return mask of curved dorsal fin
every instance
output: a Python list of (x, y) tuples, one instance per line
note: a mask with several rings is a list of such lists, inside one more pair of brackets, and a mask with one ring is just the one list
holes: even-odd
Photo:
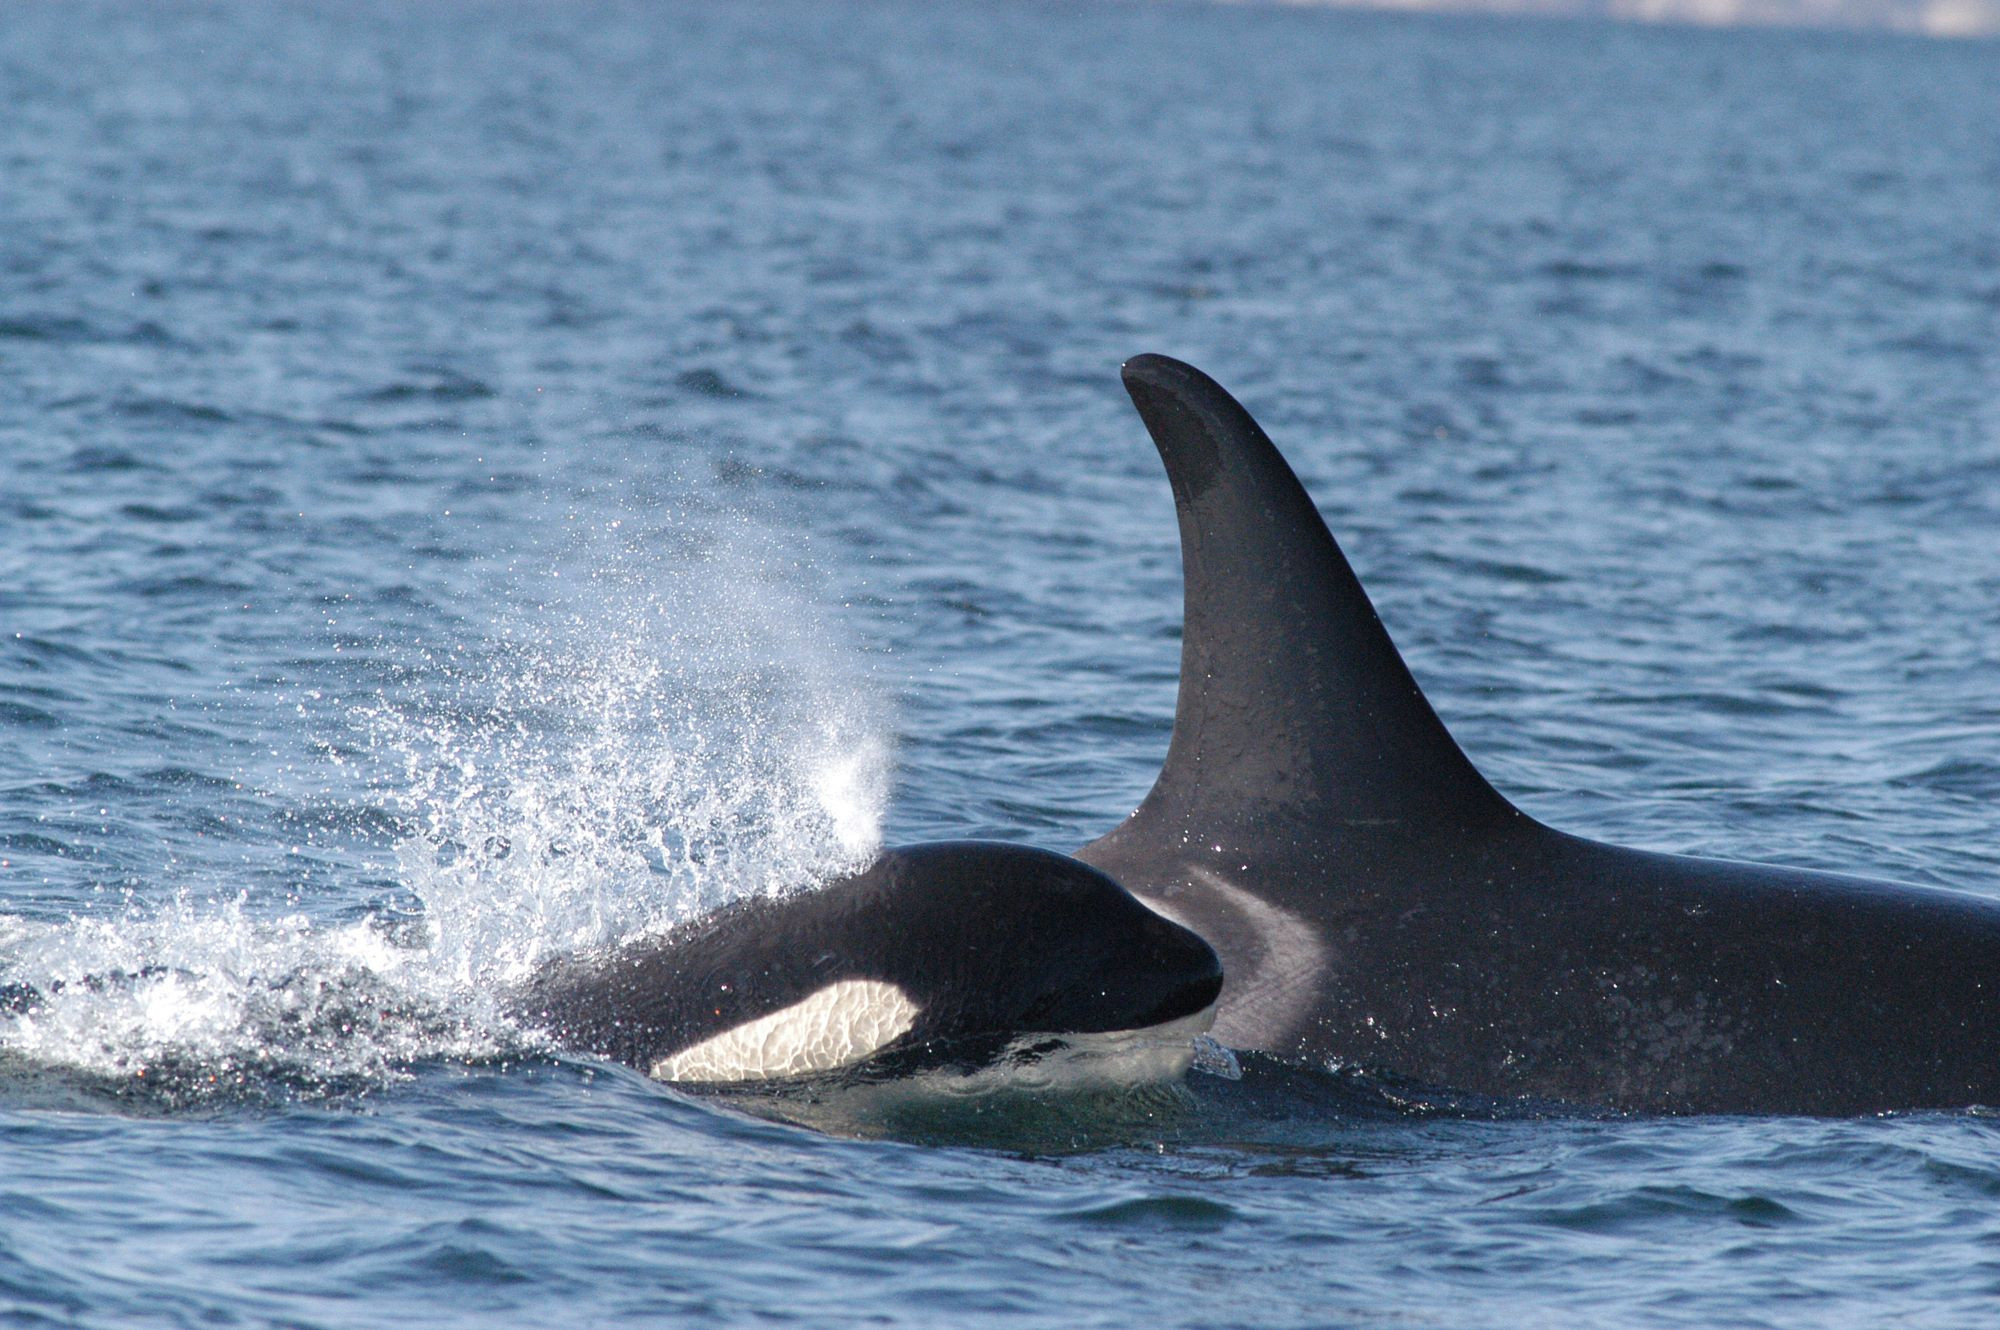
[(1201, 371), (1165, 356), (1141, 355), (1123, 366), (1123, 380), (1163, 459), (1175, 496), (1183, 557), (1185, 620), (1177, 713), (1165, 766), (1139, 811), (1101, 845), (1138, 836), (1157, 845), (1168, 838), (1206, 849), (1277, 849), (1273, 837), (1287, 838), (1286, 850), (1316, 854), (1350, 834), (1426, 835), (1459, 830), (1516, 814), (1465, 757), (1419, 689), (1305, 490), (1258, 424), (1231, 396)]

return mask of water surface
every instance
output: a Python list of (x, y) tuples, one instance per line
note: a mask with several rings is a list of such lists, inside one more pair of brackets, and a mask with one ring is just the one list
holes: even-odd
[(1989, 1325), (2000, 1278), (1994, 1124), (1975, 1112), (1854, 1121), (1605, 1119), (1435, 1098), (1375, 1077), (1246, 1061), (1244, 1077), (1131, 1097), (962, 1106), (792, 1105), (817, 1131), (559, 1055), (497, 1017), (496, 997), (539, 959), (850, 863), (880, 840), (989, 835), (1072, 849), (1130, 811), (1164, 753), (1176, 678), (1179, 571), (1168, 488), (1114, 372), (1142, 349), (1190, 358), (1237, 390), (1291, 456), (1446, 721), (1498, 786), (1550, 823), (1620, 842), (2000, 891), (2000, 623), (2000, 46), (1172, 5), (142, 6), (11, 7), (0, 34), (0, 973), (47, 1000), (0, 1023), (0, 1317), (21, 1325), (754, 1324), (1365, 1326)]

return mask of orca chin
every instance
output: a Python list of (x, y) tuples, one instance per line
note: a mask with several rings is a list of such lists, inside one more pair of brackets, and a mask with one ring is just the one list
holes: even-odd
[(1024, 1038), (1012, 1044), (1003, 1063), (1009, 1088), (1042, 1089), (1110, 1089), (1175, 1080), (1183, 1076), (1195, 1062), (1198, 1047), (1212, 1027), (1218, 1010), (1213, 1001), (1195, 1013), (1133, 1029), (1106, 1033)]
[(1127, 821), (1077, 853), (1216, 946), (1228, 971), (1215, 1030), (1222, 1043), (1310, 1063), (1359, 1065), (1458, 1090), (1655, 1112), (1846, 1114), (2000, 1104), (2000, 900), (1826, 873), (1667, 855), (1600, 844), (1551, 829), (1518, 811), (1475, 770), (1422, 694), (1304, 488), (1256, 422), (1229, 394), (1191, 365), (1148, 354), (1124, 366), (1124, 382), (1165, 463), (1176, 505), (1184, 564), (1185, 617), (1177, 714), (1164, 765), (1151, 791)]
[[(736, 1084), (782, 1081), (858, 1068), (892, 1077), (1003, 1064), (1038, 1045), (1105, 1039), (1144, 1058), (1102, 1058), (1168, 1078), (1185, 1071), (1222, 987), (1221, 962), (1205, 940), (1151, 911), (1109, 876), (1068, 856), (1012, 845), (958, 841), (887, 850), (865, 870), (806, 892), (738, 902), (687, 926), (599, 954), (561, 959), (543, 970), (512, 1003), (516, 1018), (546, 1030), (565, 1047), (624, 1061), (663, 1081), (687, 1084)], [(1176, 1040), (1188, 1057), (1174, 1062)]]

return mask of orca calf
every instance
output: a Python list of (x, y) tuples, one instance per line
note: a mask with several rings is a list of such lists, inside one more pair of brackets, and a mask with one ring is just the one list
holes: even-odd
[(809, 892), (742, 901), (665, 935), (598, 954), (560, 960), (540, 974), (514, 1003), (516, 1016), (547, 1030), (564, 1046), (623, 1061), (664, 1082), (760, 1083), (867, 1065), (867, 1073), (898, 1076), (940, 1069), (978, 1071), (1015, 1058), (1034, 1060), (1077, 1044), (1087, 1049), (1085, 1079), (1115, 1082), (1169, 1079), (1190, 1066), (1194, 1037), (1206, 1029), (1223, 979), (1216, 954), (1200, 937), (1154, 913), (1102, 872), (1057, 853), (1006, 844), (955, 841), (886, 850), (869, 868)]
[(1164, 460), (1176, 501), (1186, 588), (1178, 707), (1165, 764), (1149, 794), (1127, 821), (1077, 853), (1218, 948), (1227, 974), (1214, 1034), (1223, 1043), (1311, 1063), (1357, 1065), (1485, 1096), (1522, 1096), (1641, 1112), (1846, 1114), (2000, 1103), (2000, 901), (1841, 875), (1623, 849), (1563, 834), (1519, 812), (1476, 771), (1425, 700), (1303, 487), (1250, 414), (1198, 369), (1151, 354), (1124, 366), (1124, 382)]

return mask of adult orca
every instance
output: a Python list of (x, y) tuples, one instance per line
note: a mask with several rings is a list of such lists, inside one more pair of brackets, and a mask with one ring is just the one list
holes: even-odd
[(1304, 1061), (1374, 1067), (1457, 1090), (1650, 1112), (1842, 1114), (2000, 1103), (2000, 900), (1833, 874), (1623, 849), (1559, 832), (1518, 811), (1478, 773), (1428, 704), (1303, 487), (1251, 415), (1202, 372), (1150, 354), (1125, 365), (1124, 382), (1167, 467), (1184, 551), (1185, 621), (1177, 712), (1163, 771), (1134, 814), (1077, 854), (1216, 945), (1227, 975), (1214, 1034), (1221, 1043)]
[(514, 1004), (516, 1016), (549, 1032), (561, 1045), (628, 1063), (663, 1081), (690, 1083), (773, 1081), (867, 1065), (868, 1073), (899, 1076), (937, 1069), (977, 1070), (1013, 1057), (1032, 1060), (1068, 1045), (1085, 1048), (1082, 1082), (1167, 1079), (1188, 1069), (1195, 1036), (1207, 1028), (1222, 981), (1217, 954), (1200, 937), (1154, 913), (1102, 872), (1054, 852), (1004, 844), (953, 841), (890, 849), (863, 870), (811, 891), (739, 902), (667, 934), (594, 955), (563, 959), (541, 972)]

